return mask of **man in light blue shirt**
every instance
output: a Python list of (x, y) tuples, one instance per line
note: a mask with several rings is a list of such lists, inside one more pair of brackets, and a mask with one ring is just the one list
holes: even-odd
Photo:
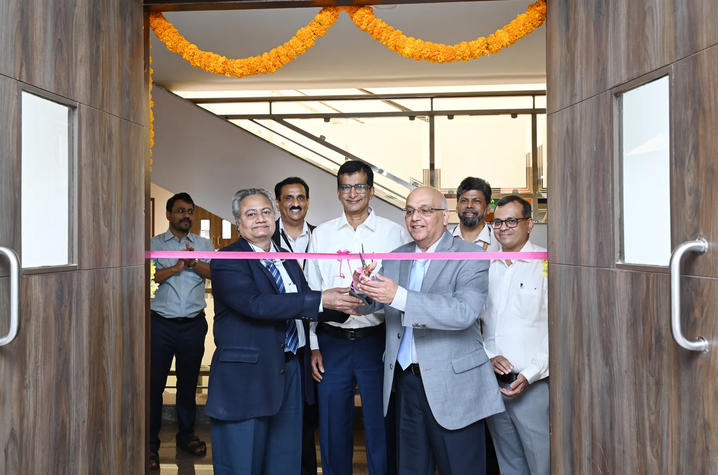
[[(151, 367), (150, 396), (150, 469), (159, 471), (159, 432), (161, 427), (162, 397), (173, 358), (176, 358), (177, 393), (176, 398), (176, 407), (179, 429), (176, 439), (177, 447), (197, 456), (205, 456), (207, 445), (194, 434), (196, 403), (195, 395), (201, 362), (204, 352), (204, 341), (207, 330), (205, 315), (205, 279), (210, 277), (209, 259), (155, 259), (155, 282), (160, 284), (151, 303)], [(211, 241), (190, 232), (194, 210), (193, 199), (186, 193), (177, 193), (168, 200), (165, 213), (169, 222), (169, 230), (152, 238), (150, 246), (152, 251), (214, 251)]]

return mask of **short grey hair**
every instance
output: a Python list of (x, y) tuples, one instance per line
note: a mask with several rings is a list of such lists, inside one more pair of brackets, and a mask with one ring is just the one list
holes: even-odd
[(255, 195), (261, 195), (265, 197), (268, 201), (272, 209), (276, 215), (276, 211), (274, 206), (274, 202), (267, 190), (260, 188), (248, 188), (246, 189), (242, 189), (236, 192), (233, 198), (232, 203), (232, 212), (234, 216), (237, 221), (241, 221), (241, 214), (240, 205), (241, 201), (247, 197)]

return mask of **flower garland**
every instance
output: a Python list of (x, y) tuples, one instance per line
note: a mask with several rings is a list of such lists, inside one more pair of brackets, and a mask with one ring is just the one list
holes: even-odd
[(202, 51), (195, 45), (186, 40), (177, 30), (161, 13), (151, 13), (149, 19), (150, 25), (159, 39), (167, 46), (169, 50), (179, 54), (192, 65), (208, 72), (239, 78), (260, 73), (273, 73), (312, 47), (317, 39), (326, 34), (329, 28), (335, 24), (340, 11), (338, 7), (324, 7), (308, 25), (299, 29), (293, 37), (285, 43), (261, 55), (240, 59), (230, 59), (212, 52)]
[[(150, 54), (149, 61), (149, 104), (150, 108), (149, 113), (150, 143), (149, 152), (149, 172), (152, 173), (153, 157), (152, 159), (153, 154), (154, 138), (155, 135), (154, 130), (154, 115), (153, 113), (154, 103), (152, 98), (153, 80), (152, 81), (153, 70), (151, 66), (152, 62), (152, 57)], [(151, 41), (149, 47), (151, 50)]]
[(295, 36), (285, 43), (261, 55), (240, 59), (231, 59), (212, 52), (203, 51), (183, 37), (171, 23), (160, 13), (151, 13), (149, 19), (151, 27), (157, 36), (170, 50), (179, 54), (192, 65), (205, 71), (237, 78), (263, 73), (271, 73), (284, 66), (314, 46), (315, 40), (326, 34), (329, 28), (334, 25), (341, 10), (346, 10), (355, 25), (392, 50), (407, 58), (441, 63), (473, 59), (495, 53), (509, 46), (541, 26), (546, 18), (546, 0), (538, 0), (507, 25), (485, 38), (480, 37), (472, 41), (449, 45), (431, 42), (405, 36), (401, 31), (390, 26), (375, 16), (372, 7), (324, 7), (309, 24), (298, 30)]
[(376, 18), (371, 7), (348, 7), (347, 11), (355, 25), (372, 36), (376, 40), (402, 56), (419, 61), (423, 60), (441, 63), (461, 60), (465, 61), (495, 53), (511, 45), (543, 24), (546, 18), (546, 0), (539, 0), (529, 6), (526, 12), (519, 15), (507, 25), (485, 38), (480, 37), (472, 41), (449, 45), (431, 42), (406, 36), (400, 31), (386, 24), (383, 20)]

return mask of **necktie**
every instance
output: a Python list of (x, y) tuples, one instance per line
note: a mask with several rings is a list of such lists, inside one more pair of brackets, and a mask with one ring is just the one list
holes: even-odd
[[(402, 369), (406, 369), (412, 362), (411, 357), (411, 349), (413, 337), (413, 327), (404, 327), (404, 332), (397, 355), (397, 362), (401, 365)], [(409, 278), (408, 290), (415, 291), (420, 291), (425, 272), (426, 260), (418, 260), (414, 262)]]
[[(287, 322), (285, 333), (285, 349), (294, 353), (296, 353), (298, 346), (298, 335), (295, 320), (290, 318)], [(265, 261), (265, 266), (271, 274), (278, 288), (280, 293), (285, 293), (285, 288), (280, 273), (276, 266), (270, 261)]]

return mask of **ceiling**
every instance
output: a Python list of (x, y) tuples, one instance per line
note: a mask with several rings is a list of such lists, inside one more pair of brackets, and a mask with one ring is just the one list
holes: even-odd
[[(307, 52), (273, 74), (253, 76), (240, 79), (214, 75), (192, 67), (176, 54), (170, 52), (152, 33), (153, 80), (171, 90), (215, 90), (321, 88), (522, 83), (545, 83), (545, 26), (499, 53), (467, 62), (436, 64), (404, 58), (389, 50), (353, 25), (346, 13), (342, 12), (336, 24)], [(319, 9), (313, 8), (242, 10), (190, 12), (166, 12), (165, 16), (190, 41), (200, 48), (232, 58), (240, 58), (261, 54), (286, 41), (300, 28), (308, 23)], [(486, 36), (508, 23), (532, 2), (527, 0), (502, 0), (451, 3), (387, 5), (374, 7), (376, 16), (410, 36), (432, 41), (450, 44)]]

